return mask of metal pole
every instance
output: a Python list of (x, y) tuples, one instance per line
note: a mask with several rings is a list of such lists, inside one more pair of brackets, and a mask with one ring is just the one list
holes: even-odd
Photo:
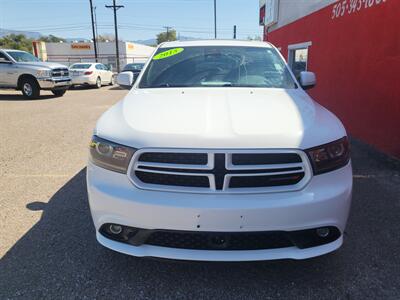
[(115, 35), (116, 53), (116, 62), (117, 70), (118, 74), (120, 72), (119, 49), (118, 31), (117, 20), (117, 9), (125, 7), (122, 5), (116, 5), (116, 0), (113, 0), (113, 5), (105, 5), (106, 8), (113, 8), (114, 14), (114, 19)]
[(93, 10), (92, 0), (89, 0), (90, 4), (91, 15), (92, 29), (93, 36), (93, 40), (95, 55), (95, 61), (98, 62), (97, 47), (96, 40), (96, 36), (94, 23)]
[(217, 23), (216, 10), (216, 0), (214, 0), (214, 36), (216, 40), (217, 38), (217, 25), (216, 21)]
[(169, 38), (169, 30), (173, 28), (169, 26), (164, 26), (164, 27), (166, 30), (166, 37), (167, 41), (171, 40)]
[[(94, 8), (94, 15), (95, 31), (96, 41), (95, 45), (96, 43), (97, 55), (97, 60), (98, 59), (99, 54), (98, 39), (98, 32), (97, 21), (96, 6)], [(96, 63), (97, 61), (96, 59)]]
[(233, 31), (233, 39), (236, 39), (237, 28), (235, 24), (234, 26)]
[(116, 52), (116, 57), (117, 71), (119, 74), (120, 70), (119, 51), (119, 46), (118, 31), (117, 20), (116, 5), (115, 0), (113, 0), (114, 12), (114, 18), (115, 34)]

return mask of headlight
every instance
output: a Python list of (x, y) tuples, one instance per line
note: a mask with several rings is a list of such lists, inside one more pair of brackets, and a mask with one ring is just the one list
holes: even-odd
[(126, 173), (131, 159), (136, 149), (125, 146), (108, 141), (100, 138), (94, 135), (90, 144), (90, 161), (94, 164), (100, 167), (113, 171), (121, 173)]
[(38, 70), (36, 76), (39, 78), (47, 78), (52, 76), (52, 71), (50, 70)]
[(320, 174), (335, 170), (340, 168), (344, 166), (349, 162), (350, 156), (350, 151), (347, 136), (340, 139), (330, 143), (315, 147), (305, 150), (308, 155), (313, 167), (314, 175)]

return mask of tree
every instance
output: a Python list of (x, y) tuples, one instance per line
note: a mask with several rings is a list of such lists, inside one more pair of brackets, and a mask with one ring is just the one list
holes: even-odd
[(157, 35), (157, 43), (159, 44), (163, 42), (169, 41), (173, 41), (177, 40), (176, 36), (176, 32), (175, 30), (171, 30), (167, 32), (162, 32), (158, 34)]
[(0, 48), (6, 48), (20, 50), (31, 52), (32, 50), (32, 39), (26, 37), (25, 35), (21, 34), (12, 34), (5, 36), (2, 38), (0, 38)]
[(115, 41), (115, 36), (111, 34), (105, 34), (101, 35), (98, 35), (97, 40), (99, 42), (110, 42)]
[(250, 36), (250, 34), (247, 38), (247, 40), (252, 40), (261, 41), (262, 39), (261, 40), (261, 36), (258, 35)]
[(64, 39), (50, 34), (49, 36), (43, 36), (39, 38), (40, 41), (47, 42), (55, 42), (53, 43), (61, 42), (65, 42), (66, 40)]

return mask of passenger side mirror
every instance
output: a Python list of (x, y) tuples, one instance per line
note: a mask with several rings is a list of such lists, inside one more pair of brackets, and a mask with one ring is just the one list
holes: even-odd
[(124, 88), (129, 89), (131, 88), (136, 79), (132, 73), (130, 72), (123, 72), (119, 74), (118, 73), (117, 80), (118, 85), (119, 85)]
[(316, 77), (315, 73), (306, 71), (302, 71), (301, 73), (300, 71), (300, 83), (301, 87), (305, 90), (313, 88), (316, 84)]

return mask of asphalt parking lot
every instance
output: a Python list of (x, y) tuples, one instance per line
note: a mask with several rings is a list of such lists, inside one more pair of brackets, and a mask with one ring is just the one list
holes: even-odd
[(277, 298), (334, 299), (400, 299), (400, 164), (358, 141), (352, 141), (352, 154), (354, 170), (354, 189), (352, 209), (343, 247), (337, 252), (321, 257), (303, 261), (286, 260), (267, 262), (241, 263), (200, 263), (134, 258), (107, 250), (96, 242), (87, 200), (85, 181), (85, 167), (88, 143), (97, 118), (111, 105), (123, 97), (128, 91), (104, 86), (101, 90), (89, 89), (69, 90), (64, 97), (56, 98), (47, 93), (38, 100), (26, 101), (15, 91), (0, 91), (0, 258), (0, 299), (111, 298), (178, 298), (273, 299)]

